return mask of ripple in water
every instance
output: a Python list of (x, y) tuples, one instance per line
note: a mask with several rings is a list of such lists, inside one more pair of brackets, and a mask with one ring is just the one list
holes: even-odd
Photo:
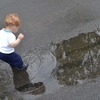
[(27, 72), (29, 76), (29, 79), (32, 80), (30, 81), (34, 83), (35, 82), (40, 82), (38, 81), (44, 82), (42, 81), (48, 80), (52, 72), (56, 66), (56, 62), (57, 64), (55, 56), (49, 51), (42, 48), (35, 48), (35, 49), (30, 51), (24, 54), (26, 55), (23, 56), (24, 60), (24, 61), (29, 63), (29, 67), (27, 68)]

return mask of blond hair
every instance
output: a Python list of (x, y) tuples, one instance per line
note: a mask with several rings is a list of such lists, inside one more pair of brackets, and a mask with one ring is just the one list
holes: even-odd
[(21, 21), (18, 15), (14, 13), (10, 14), (8, 14), (5, 19), (5, 24), (7, 27), (11, 26), (15, 26), (19, 27), (21, 25)]

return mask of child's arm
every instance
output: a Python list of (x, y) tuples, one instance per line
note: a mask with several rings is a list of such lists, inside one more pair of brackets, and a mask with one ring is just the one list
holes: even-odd
[(9, 45), (13, 48), (14, 48), (19, 44), (24, 37), (24, 36), (21, 32), (18, 36), (18, 37), (14, 42)]

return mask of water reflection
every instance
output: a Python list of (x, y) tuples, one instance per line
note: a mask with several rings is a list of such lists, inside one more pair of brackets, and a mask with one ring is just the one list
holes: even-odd
[(19, 71), (18, 69), (14, 68), (12, 68), (13, 73), (13, 77), (15, 88), (16, 89), (21, 92), (25, 92), (30, 93), (34, 95), (35, 95), (43, 94), (45, 91), (45, 84), (44, 86), (43, 82), (34, 83), (34, 84), (30, 82), (28, 74), (26, 71), (26, 70)]
[[(86, 81), (89, 80), (93, 80), (97, 77), (100, 76), (100, 38), (95, 32), (91, 32), (86, 34), (81, 34), (76, 37), (72, 38), (68, 40), (65, 40), (60, 43), (54, 44), (51, 45), (51, 51), (55, 54), (53, 54), (48, 50), (45, 48), (39, 47), (41, 48), (36, 48), (33, 50), (28, 51), (30, 52), (25, 52), (25, 54), (23, 56), (23, 60), (29, 63), (29, 66), (27, 70), (20, 71), (15, 68), (12, 68), (12, 70), (7, 70), (9, 69), (4, 63), (3, 65), (1, 61), (0, 63), (1, 68), (0, 75), (0, 91), (1, 89), (0, 94), (4, 93), (5, 91), (9, 91), (3, 95), (1, 96), (11, 96), (7, 98), (13, 98), (25, 98), (32, 97), (33, 99), (33, 95), (39, 95), (44, 93), (48, 91), (52, 88), (52, 90), (61, 86), (62, 85), (68, 86), (69, 85), (81, 84)], [(15, 93), (17, 92), (19, 93), (17, 96), (16, 94), (14, 95), (11, 93)], [(21, 92), (24, 95), (20, 95)], [(56, 79), (58, 80), (56, 82), (55, 78)], [(26, 94), (27, 92), (27, 96)]]
[[(0, 63), (1, 67), (2, 68), (4, 68), (4, 71), (1, 69), (0, 76), (0, 83), (1, 81), (0, 86), (1, 86), (0, 88), (4, 88), (0, 90), (3, 90), (1, 91), (0, 92), (0, 99), (3, 98), (7, 98), (5, 99), (12, 100), (14, 98), (18, 99), (19, 100), (20, 97), (23, 100), (22, 98), (29, 98), (27, 97), (32, 98), (38, 97), (41, 94), (45, 93), (47, 86), (45, 86), (46, 81), (47, 83), (52, 80), (52, 78), (50, 78), (52, 73), (53, 70), (56, 66), (56, 59), (54, 55), (49, 51), (44, 48), (35, 48), (35, 49), (28, 51), (23, 54), (23, 59), (24, 61), (29, 63), (29, 67), (25, 70), (19, 71), (16, 67), (10, 68), (9, 67), (11, 66), (6, 66), (4, 62), (4, 64), (2, 64), (2, 62)], [(9, 71), (5, 71), (9, 69), (10, 69)], [(12, 77), (7, 77), (10, 76)], [(11, 87), (13, 88), (8, 88)], [(4, 67), (2, 66), (4, 65)], [(49, 79), (50, 79), (51, 79), (50, 81)]]
[(69, 39), (70, 40), (65, 40), (60, 43), (51, 45), (55, 47), (55, 49), (54, 53), (56, 57), (58, 62), (58, 66), (56, 72), (55, 71), (55, 76), (59, 83), (59, 84), (68, 85), (73, 85), (78, 83), (82, 84), (85, 80), (90, 79), (92, 79), (100, 75), (100, 43), (100, 38), (95, 32), (91, 32), (87, 34), (81, 34), (76, 37)]
[[(2, 90), (3, 93), (0, 95), (0, 98), (5, 99), (3, 98), (7, 98), (6, 97), (10, 99), (13, 98), (13, 95), (18, 93), (18, 92), (32, 94), (33, 95), (37, 95), (45, 93), (46, 88), (45, 87), (44, 83), (42, 82), (34, 83), (34, 84), (30, 82), (28, 74), (26, 71), (26, 70), (19, 71), (16, 67), (13, 67), (12, 69), (13, 75), (14, 89), (12, 89), (8, 91), (3, 92)], [(19, 94), (18, 94), (18, 96), (21, 96)], [(20, 97), (18, 97), (16, 97), (18, 98)]]

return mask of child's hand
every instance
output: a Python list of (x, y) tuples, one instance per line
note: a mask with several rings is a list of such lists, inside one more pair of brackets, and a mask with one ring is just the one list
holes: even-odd
[(24, 36), (21, 32), (18, 36), (18, 37), (21, 41), (24, 37)]
[(19, 44), (24, 37), (24, 36), (21, 32), (18, 36), (18, 37), (15, 41), (10, 44), (11, 47), (14, 48)]

